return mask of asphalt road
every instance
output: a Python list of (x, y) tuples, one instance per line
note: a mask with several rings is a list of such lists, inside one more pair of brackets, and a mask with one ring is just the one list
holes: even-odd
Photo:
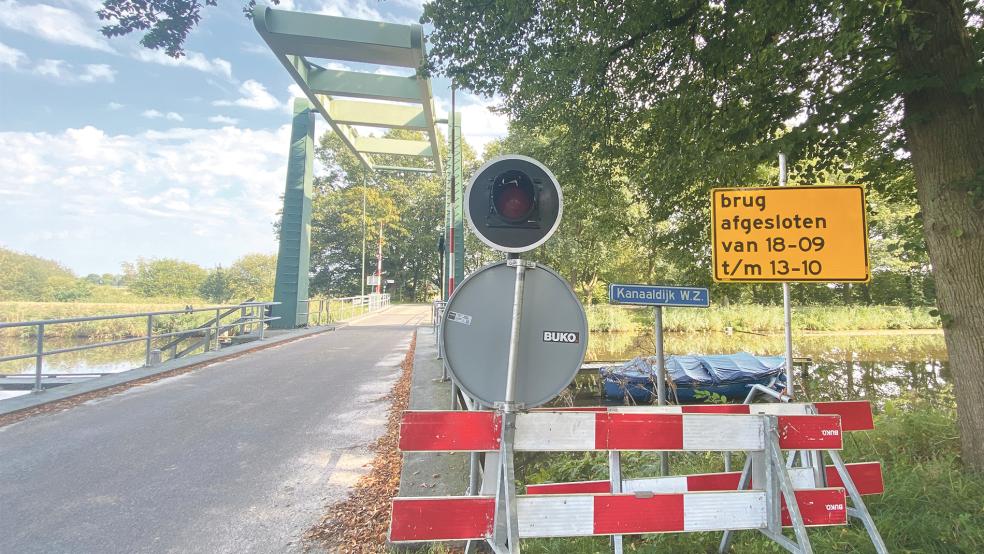
[(388, 404), (385, 397), (397, 376), (415, 326), (430, 316), (428, 306), (397, 306), (350, 326), (243, 356), (55, 413), (33, 417), (0, 429), (0, 553), (33, 553), (250, 552), (300, 552), (302, 534), (320, 519), (326, 505), (342, 499), (372, 459), (366, 447), (383, 432)]

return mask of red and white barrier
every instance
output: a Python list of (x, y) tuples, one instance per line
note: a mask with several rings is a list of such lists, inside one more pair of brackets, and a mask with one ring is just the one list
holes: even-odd
[[(746, 415), (703, 413), (682, 413), (551, 411), (520, 413), (516, 418), (515, 451), (582, 451), (605, 450), (702, 451), (747, 451), (764, 449), (763, 418), (758, 415)], [(401, 422), (400, 447), (402, 451), (494, 451), (500, 448), (501, 441), (502, 415), (496, 412), (426, 411), (406, 411)], [(779, 447), (788, 450), (833, 450), (842, 448), (841, 420), (839, 415), (779, 415)]]
[[(622, 493), (672, 493), (737, 490), (742, 472), (722, 472), (715, 473), (635, 479), (626, 479), (622, 481)], [(607, 480), (574, 482), (527, 485), (526, 492), (530, 495), (611, 493), (611, 482)], [(884, 483), (880, 462), (846, 464), (847, 471), (861, 495), (880, 494), (884, 492)], [(817, 489), (818, 485), (812, 468), (796, 467), (787, 469), (795, 490)], [(834, 466), (826, 466), (825, 471), (828, 487), (844, 487), (843, 482)], [(749, 488), (755, 488), (753, 483)]]
[[(520, 496), (517, 501), (520, 538), (579, 536), (759, 529), (767, 525), (766, 493), (762, 491), (728, 491), (646, 495), (608, 494)], [(435, 497), (431, 498), (394, 498), (393, 503), (390, 540), (394, 542), (484, 539), (491, 537), (494, 525), (495, 501), (494, 497)], [(811, 526), (846, 524), (845, 492), (841, 488), (805, 490), (796, 492), (796, 499), (806, 525)], [(787, 516), (783, 525), (789, 525)]]
[(841, 425), (843, 432), (869, 430), (874, 428), (872, 411), (869, 401), (833, 401), (829, 402), (803, 403), (723, 404), (683, 405), (655, 406), (649, 405), (639, 406), (583, 407), (561, 408), (539, 408), (533, 411), (564, 411), (602, 413), (654, 413), (677, 414), (757, 414), (780, 415), (808, 415), (812, 413), (824, 415), (840, 415)]

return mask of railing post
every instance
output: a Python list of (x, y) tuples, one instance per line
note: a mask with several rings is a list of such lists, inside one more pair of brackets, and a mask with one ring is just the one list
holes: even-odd
[(264, 340), (264, 335), (265, 327), (264, 323), (266, 307), (265, 305), (257, 305), (259, 317), (258, 316), (259, 324), (259, 340)]
[(217, 352), (220, 348), (220, 343), (219, 336), (221, 332), (220, 319), (221, 317), (219, 309), (216, 309), (215, 328), (215, 349)]
[(39, 393), (43, 391), (41, 383), (43, 365), (44, 343), (44, 339), (45, 325), (41, 322), (38, 326), (36, 341), (37, 346), (36, 357), (35, 382), (32, 393)]
[(151, 366), (152, 333), (153, 315), (148, 315), (147, 320), (146, 332), (145, 345), (145, 366)]

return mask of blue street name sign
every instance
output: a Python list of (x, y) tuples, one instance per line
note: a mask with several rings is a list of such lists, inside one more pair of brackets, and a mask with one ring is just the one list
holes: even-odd
[(656, 306), (701, 307), (709, 307), (709, 298), (708, 289), (704, 288), (642, 285), (635, 284), (609, 284), (609, 298), (611, 303)]

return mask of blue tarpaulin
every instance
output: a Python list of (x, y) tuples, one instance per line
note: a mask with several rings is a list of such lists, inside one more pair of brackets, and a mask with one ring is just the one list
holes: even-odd
[[(743, 352), (729, 355), (687, 355), (669, 356), (665, 362), (666, 371), (671, 380), (678, 385), (689, 386), (748, 382), (759, 381), (764, 377), (780, 375), (784, 367), (784, 356), (757, 356)], [(651, 379), (655, 374), (655, 357), (645, 358), (637, 357), (620, 366), (605, 368), (602, 375), (636, 381)]]

